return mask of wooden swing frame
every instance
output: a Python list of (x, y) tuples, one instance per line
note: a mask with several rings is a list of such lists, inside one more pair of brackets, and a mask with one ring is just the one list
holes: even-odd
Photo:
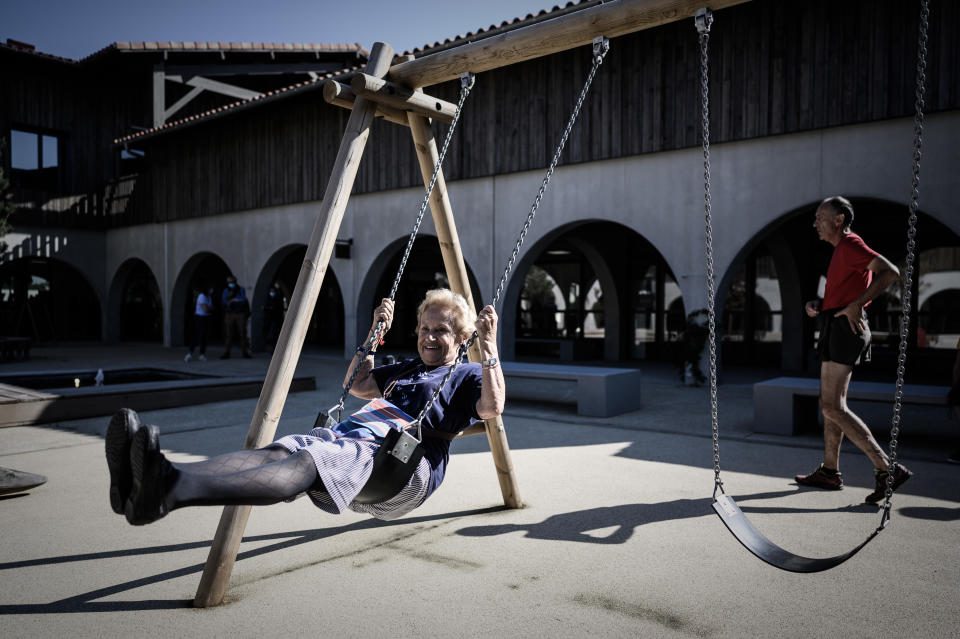
[[(419, 89), (457, 78), (463, 73), (479, 73), (590, 44), (598, 35), (611, 38), (693, 17), (698, 8), (706, 7), (714, 11), (750, 0), (614, 0), (416, 59), (408, 57), (394, 65), (394, 50), (386, 43), (375, 43), (363, 74), (358, 74), (349, 87), (332, 81), (323, 88), (326, 101), (351, 110), (292, 297), (243, 448), (260, 448), (272, 442), (302, 348), (307, 329), (332, 253), (372, 123), (378, 117), (410, 128), (425, 185), (429, 182), (439, 155), (429, 119), (448, 121), (451, 104), (426, 95)], [(194, 607), (211, 607), (222, 603), (252, 506), (225, 506), (194, 599)], [(475, 309), (444, 177), (440, 171), (429, 202), (451, 290), (461, 293)], [(486, 432), (505, 505), (511, 508), (523, 507), (502, 419), (496, 417), (461, 434)], [(480, 359), (476, 344), (469, 353), (471, 362)]]

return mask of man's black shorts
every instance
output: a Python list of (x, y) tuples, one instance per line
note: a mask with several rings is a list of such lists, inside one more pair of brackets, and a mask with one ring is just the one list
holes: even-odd
[(871, 334), (865, 313), (863, 319), (866, 328), (863, 334), (857, 334), (851, 329), (848, 319), (844, 316), (834, 317), (836, 313), (843, 309), (838, 308), (821, 311), (818, 317), (819, 336), (817, 346), (817, 352), (821, 362), (831, 361), (851, 366), (857, 365), (862, 361), (870, 361), (870, 350)]

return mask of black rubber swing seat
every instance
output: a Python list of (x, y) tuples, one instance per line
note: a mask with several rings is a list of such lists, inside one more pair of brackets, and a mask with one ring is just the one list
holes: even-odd
[(363, 504), (374, 504), (386, 502), (399, 494), (409, 482), (424, 454), (423, 446), (418, 445), (398, 455), (394, 454), (395, 447), (402, 446), (400, 430), (391, 429), (382, 442), (373, 460), (373, 468), (369, 479), (353, 501)]
[(732, 497), (722, 494), (713, 501), (713, 508), (730, 531), (744, 547), (761, 560), (777, 568), (787, 571), (801, 573), (812, 573), (828, 570), (841, 564), (856, 554), (879, 533), (882, 527), (878, 528), (871, 534), (861, 544), (844, 554), (826, 558), (813, 558), (797, 555), (778, 546), (765, 537), (744, 515)]

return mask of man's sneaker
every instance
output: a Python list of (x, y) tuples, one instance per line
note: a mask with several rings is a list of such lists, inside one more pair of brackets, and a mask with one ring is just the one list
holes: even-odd
[[(875, 490), (864, 499), (866, 503), (875, 504), (885, 497), (887, 485), (888, 471), (886, 470), (875, 469)], [(892, 488), (894, 491), (914, 474), (906, 468), (898, 463), (895, 467)]]
[(184, 356), (183, 361), (186, 363), (190, 362), (192, 358), (192, 354), (188, 353)]
[(48, 480), (45, 476), (18, 470), (7, 468), (0, 468), (0, 495), (5, 495), (15, 493), (24, 492), (30, 489), (43, 484)]
[(206, 362), (207, 360), (207, 359), (204, 354), (200, 354), (198, 358), (198, 360), (202, 362)]
[(842, 489), (843, 485), (842, 474), (838, 471), (827, 470), (822, 463), (816, 470), (807, 475), (798, 475), (794, 477), (797, 484), (805, 486), (810, 486), (830, 490), (837, 490)]

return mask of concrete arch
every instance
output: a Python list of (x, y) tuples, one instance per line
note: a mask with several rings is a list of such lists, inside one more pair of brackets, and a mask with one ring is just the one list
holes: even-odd
[[(259, 272), (250, 297), (251, 305), (251, 344), (254, 350), (264, 350), (266, 346), (263, 330), (263, 309), (269, 290), (275, 283), (279, 284), (282, 293), (287, 300), (291, 299), (299, 272), (291, 262), (299, 253), (305, 258), (307, 244), (293, 243), (282, 247), (270, 255)], [(306, 340), (310, 341), (310, 334), (319, 315), (332, 315), (334, 328), (330, 329), (333, 338), (343, 337), (344, 309), (343, 297), (339, 281), (331, 263), (326, 270), (323, 283), (313, 313), (313, 318)], [(330, 309), (331, 301), (336, 308)], [(333, 342), (341, 342), (338, 338)], [(280, 273), (281, 269), (287, 273)]]
[[(387, 244), (371, 263), (358, 288), (355, 330), (352, 342), (358, 345), (368, 334), (373, 310), (381, 297), (386, 297), (389, 291), (385, 284), (391, 285), (396, 272), (395, 266), (404, 250), (409, 238), (401, 237)], [(408, 272), (414, 262), (425, 257), (434, 258), (440, 271), (445, 272), (437, 236), (421, 233), (414, 245), (403, 277), (397, 291), (398, 298), (409, 291), (415, 297), (423, 297), (411, 292)], [(401, 309), (398, 304), (394, 325), (401, 330), (415, 320), (411, 313), (417, 309)], [(480, 296), (480, 289), (476, 278), (469, 264), (466, 264), (468, 278), (475, 304), (480, 307), (486, 303)], [(393, 342), (403, 343), (410, 340), (400, 339)], [(348, 334), (348, 345), (351, 340)]]
[(102, 340), (102, 300), (85, 273), (69, 262), (50, 257), (29, 256), (7, 261), (0, 265), (0, 301), (0, 334), (29, 336), (39, 342), (55, 342), (63, 340)]
[[(192, 327), (192, 322), (188, 320), (192, 313), (192, 302), (194, 298), (194, 285), (202, 279), (208, 288), (214, 288), (214, 318), (210, 325), (210, 340), (214, 342), (222, 336), (222, 311), (220, 307), (220, 292), (223, 288), (226, 276), (232, 272), (225, 262), (216, 254), (208, 251), (197, 252), (184, 262), (177, 275), (170, 297), (170, 303), (167, 316), (170, 328), (170, 346), (186, 346)], [(204, 267), (204, 273), (199, 270)]]
[[(149, 265), (141, 258), (131, 257), (122, 263), (115, 272), (108, 290), (105, 335), (107, 341), (117, 342), (124, 338), (124, 321), (157, 321), (157, 330), (150, 330), (151, 341), (162, 341), (164, 316), (163, 305), (157, 279)], [(133, 278), (142, 277), (150, 290), (146, 291), (153, 297), (148, 309), (137, 318), (125, 318), (125, 294)], [(151, 317), (155, 311), (157, 317)]]
[[(298, 250), (306, 250), (307, 244), (294, 243), (282, 247), (270, 255), (259, 272), (251, 296), (251, 323), (253, 327), (261, 326), (263, 319), (263, 301), (276, 278), (277, 272), (281, 264)], [(261, 331), (253, 330), (250, 337), (252, 349), (259, 352), (265, 348), (264, 339)]]
[[(582, 253), (600, 283), (603, 292), (604, 332), (603, 358), (607, 360), (618, 360), (627, 357), (629, 325), (626, 321), (626, 312), (630, 304), (627, 278), (622, 275), (623, 264), (617, 262), (606, 244), (607, 239), (619, 234), (618, 241), (642, 241), (655, 255), (654, 261), (660, 260), (672, 274), (674, 272), (661, 251), (641, 234), (624, 224), (600, 219), (584, 219), (558, 226), (543, 233), (540, 238), (525, 251), (515, 265), (506, 287), (500, 312), (505, 319), (501, 324), (501, 351), (505, 359), (514, 359), (516, 355), (517, 325), (513, 320), (524, 286), (526, 274), (550, 246), (561, 240), (565, 241)], [(629, 230), (629, 235), (618, 233), (607, 225)], [(601, 232), (602, 238), (590, 237), (592, 228)]]

